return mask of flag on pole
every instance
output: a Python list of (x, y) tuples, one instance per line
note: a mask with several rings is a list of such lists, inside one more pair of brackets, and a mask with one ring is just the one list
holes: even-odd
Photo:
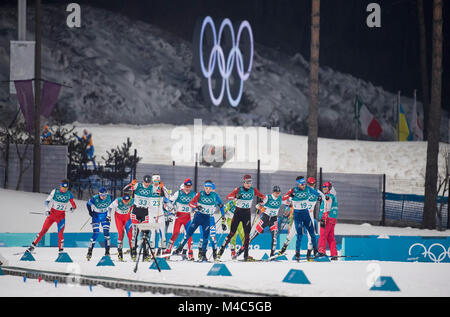
[(52, 111), (58, 99), (61, 88), (61, 84), (51, 82), (44, 80), (43, 89), (42, 87), (41, 106), (41, 113), (44, 117), (49, 118)]
[(399, 104), (399, 108), (397, 121), (398, 141), (411, 141), (413, 137), (412, 133), (411, 132), (409, 124), (407, 120), (406, 115), (403, 109), (401, 104)]
[(366, 135), (376, 138), (380, 137), (383, 130), (380, 124), (365, 105), (361, 101), (357, 95), (355, 102), (356, 117), (362, 132)]
[(414, 94), (413, 114), (412, 115), (412, 128), (413, 140), (422, 141), (423, 141), (423, 132), (421, 127), (417, 110), (416, 98), (416, 94)]
[(34, 128), (34, 108), (35, 106), (34, 101), (34, 97), (32, 80), (15, 80), (14, 83), (20, 107), (25, 119), (26, 124), (26, 128), (29, 133), (32, 133)]

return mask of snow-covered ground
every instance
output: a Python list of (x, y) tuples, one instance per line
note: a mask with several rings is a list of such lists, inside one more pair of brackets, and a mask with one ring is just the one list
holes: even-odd
[(56, 284), (36, 279), (25, 279), (22, 277), (5, 275), (0, 277), (0, 297), (45, 297), (49, 298), (60, 297), (87, 297), (91, 296), (100, 297), (144, 297), (161, 296), (161, 294), (157, 294), (137, 292), (130, 292), (123, 290), (106, 288), (100, 285), (90, 287), (85, 285), (67, 284), (60, 283)]
[[(126, 262), (118, 263), (113, 255), (114, 267), (96, 267), (103, 254), (103, 249), (94, 249), (94, 257), (88, 262), (85, 257), (86, 250), (78, 248), (65, 248), (75, 263), (56, 263), (57, 248), (38, 248), (35, 255), (36, 262), (27, 262), (19, 261), (21, 255), (13, 254), (23, 252), (23, 248), (1, 248), (0, 252), (9, 260), (9, 266), (18, 266), (26, 268), (69, 273), (78, 272), (83, 275), (116, 277), (159, 283), (190, 285), (200, 285), (265, 293), (273, 295), (292, 296), (428, 296), (448, 296), (450, 289), (449, 263), (410, 263), (367, 261), (343, 261), (320, 263), (286, 261), (274, 262), (256, 262), (250, 263), (235, 261), (224, 262), (232, 276), (207, 276), (213, 264), (182, 261), (177, 262), (169, 261), (170, 270), (159, 271), (150, 268), (151, 262), (141, 263), (136, 274), (132, 271), (136, 264), (126, 257)], [(29, 280), (24, 284), (23, 280), (0, 276), (0, 296), (16, 295), (44, 296), (35, 290), (40, 287), (38, 280)], [(94, 287), (92, 294), (88, 287), (77, 287), (60, 286), (59, 296), (88, 296), (105, 294), (109, 291), (100, 287)], [(391, 276), (401, 291), (397, 292), (373, 291), (369, 290), (377, 276)], [(286, 283), (282, 281), (291, 269), (303, 270), (311, 284), (306, 285)], [(44, 291), (51, 295), (55, 294), (53, 284), (47, 282)], [(111, 296), (128, 296), (125, 291), (111, 291)], [(255, 258), (260, 258), (265, 251), (250, 251)], [(287, 256), (290, 260), (293, 255), (292, 251), (288, 251)], [(223, 258), (227, 261), (230, 252), (226, 252)]]
[[(142, 263), (137, 273), (133, 273), (134, 264), (126, 254), (124, 263), (117, 262), (114, 253), (112, 257), (115, 262), (115, 267), (96, 267), (104, 251), (99, 247), (94, 249), (93, 258), (88, 262), (85, 257), (87, 251), (83, 248), (65, 248), (75, 263), (56, 263), (57, 249), (49, 247), (37, 248), (34, 256), (37, 262), (24, 262), (19, 260), (25, 247), (5, 247), (0, 249), (0, 255), (8, 261), (7, 265), (48, 271), (71, 272), (96, 276), (107, 276), (163, 283), (191, 285), (201, 285), (291, 296), (447, 296), (450, 291), (449, 263), (409, 263), (369, 261), (340, 261), (328, 263), (315, 263), (287, 261), (246, 263), (237, 261), (230, 261), (230, 254), (227, 250), (222, 258), (233, 276), (227, 277), (206, 275), (212, 267), (212, 263), (173, 262), (169, 261), (170, 270), (159, 272), (149, 268), (151, 263)], [(44, 194), (20, 192), (0, 189), (0, 232), (4, 233), (8, 232), (17, 233), (24, 232), (35, 233), (39, 231), (44, 220), (44, 216), (30, 214), (30, 211), (38, 212), (43, 210)], [(93, 287), (92, 291), (86, 286), (70, 286), (59, 284), (55, 290), (55, 284), (29, 279), (24, 283), (23, 278), (0, 276), (0, 296), (89, 296), (93, 295), (104, 296), (129, 296), (127, 292), (119, 290), (111, 290), (98, 286)], [(450, 236), (450, 229), (444, 232), (406, 228), (377, 227), (366, 224), (354, 225), (337, 223), (336, 234), (355, 235), (409, 235), (432, 236)], [(79, 207), (73, 214), (67, 214), (65, 232), (78, 232), (88, 218), (85, 202), (76, 200)], [(402, 292), (369, 291), (371, 284), (378, 275), (392, 277)], [(303, 270), (311, 284), (307, 285), (293, 284), (281, 282), (291, 269)], [(267, 251), (261, 250), (253, 250), (249, 253), (258, 259)], [(153, 294), (132, 292), (131, 296), (149, 296)], [(293, 258), (293, 251), (287, 250), (288, 259)], [(88, 232), (92, 229), (87, 225), (82, 232)], [(56, 232), (54, 225), (48, 232)], [(115, 231), (114, 223), (111, 230)]]
[[(427, 146), (427, 142), (386, 142), (343, 140), (319, 138), (318, 143), (318, 166), (323, 168), (323, 173), (387, 174), (387, 191), (397, 193), (424, 194), (424, 184)], [(106, 152), (126, 141), (128, 136), (133, 143), (133, 148), (137, 149), (138, 156), (142, 157), (142, 163), (165, 164), (172, 164), (173, 160), (178, 165), (184, 165), (193, 166), (195, 161), (194, 142), (194, 125), (179, 126), (163, 124), (145, 125), (127, 125), (123, 124), (111, 125), (73, 123), (79, 136), (85, 128), (92, 133), (97, 160), (102, 161), (101, 157), (106, 156)], [(279, 133), (279, 152), (267, 152), (278, 156), (278, 170), (297, 171), (306, 171), (307, 157), (307, 137), (283, 133)], [(212, 126), (202, 125), (201, 140), (196, 144), (208, 144), (232, 146), (238, 149), (241, 144), (236, 144), (228, 141), (227, 134), (238, 135), (244, 131), (250, 131), (253, 127)], [(182, 140), (182, 134), (190, 134), (192, 144), (185, 144), (191, 151), (191, 156), (172, 154)], [(247, 159), (224, 163), (223, 168), (244, 168), (255, 169), (257, 162)], [(445, 170), (445, 161), (440, 153), (439, 160), (439, 171), (442, 176)], [(450, 151), (450, 144), (440, 143), (440, 152), (445, 153)], [(248, 151), (254, 144), (244, 139), (244, 151)], [(270, 132), (267, 136), (267, 143), (270, 144)], [(262, 170), (266, 169), (263, 162)]]

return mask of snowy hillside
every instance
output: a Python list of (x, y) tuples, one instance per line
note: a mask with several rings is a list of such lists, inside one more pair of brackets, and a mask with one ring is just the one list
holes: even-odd
[[(241, 106), (237, 110), (230, 107), (221, 107), (210, 110), (203, 105), (200, 89), (200, 79), (192, 70), (192, 44), (146, 23), (133, 21), (116, 13), (83, 6), (83, 21), (81, 29), (71, 29), (65, 26), (65, 8), (61, 6), (51, 6), (45, 5), (43, 15), (50, 18), (43, 26), (43, 78), (67, 84), (73, 88), (63, 88), (57, 110), (65, 122), (149, 124), (156, 123), (181, 124), (192, 124), (194, 118), (202, 118), (206, 124), (252, 126), (278, 126), (284, 132), (306, 135), (307, 129), (309, 64), (300, 55), (286, 56), (276, 51), (257, 45), (251, 78), (245, 83), (244, 96)], [(323, 67), (320, 71), (320, 90), (319, 133), (320, 137), (354, 138), (353, 107), (354, 98), (357, 93), (381, 123), (384, 132), (381, 139), (390, 140), (394, 139), (393, 116), (393, 106), (397, 95), (346, 74), (339, 73)], [(9, 80), (9, 41), (16, 38), (16, 7), (7, 7), (0, 12), (0, 80)], [(28, 39), (33, 39), (33, 8), (29, 7), (28, 16)], [(0, 102), (8, 104), (9, 93), (5, 84), (0, 90)], [(408, 115), (412, 109), (412, 99), (403, 98), (402, 102)], [(446, 140), (446, 125), (445, 125), (443, 136)], [(259, 42), (256, 32), (255, 41)], [(420, 111), (422, 107), (419, 102), (418, 107)]]

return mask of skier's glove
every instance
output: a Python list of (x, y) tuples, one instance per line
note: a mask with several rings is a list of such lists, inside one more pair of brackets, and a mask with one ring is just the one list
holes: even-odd
[(73, 213), (74, 209), (73, 207), (70, 207), (69, 210), (70, 213)]
[(326, 226), (326, 221), (327, 220), (323, 219), (320, 221), (320, 226), (321, 228), (325, 228)]
[(327, 202), (330, 198), (329, 196), (326, 196), (326, 197)]
[(106, 221), (110, 223), (111, 222), (111, 218), (112, 217), (108, 216), (106, 217)]
[(45, 210), (45, 215), (48, 216), (50, 215), (50, 210), (48, 209)]

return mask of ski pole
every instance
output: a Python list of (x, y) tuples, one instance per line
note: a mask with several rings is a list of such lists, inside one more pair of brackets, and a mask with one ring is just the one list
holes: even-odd
[(46, 214), (43, 212), (29, 212), (29, 214), (44, 215)]
[(79, 230), (80, 233), (82, 230), (91, 218), (90, 216)]

